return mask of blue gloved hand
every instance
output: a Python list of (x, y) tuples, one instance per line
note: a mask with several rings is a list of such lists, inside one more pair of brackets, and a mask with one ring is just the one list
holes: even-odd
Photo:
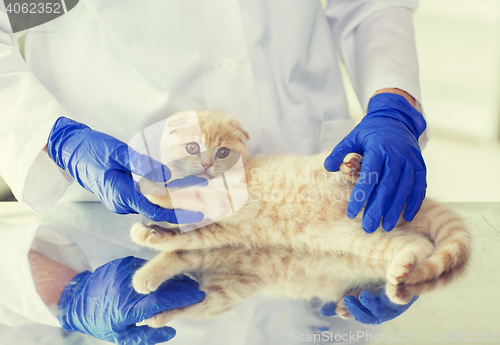
[[(352, 316), (359, 322), (367, 324), (379, 324), (395, 318), (407, 310), (419, 297), (415, 295), (407, 305), (398, 305), (391, 302), (388, 298), (384, 290), (380, 291), (378, 298), (373, 292), (365, 290), (361, 292), (358, 300), (356, 297), (348, 295), (344, 297), (344, 305)], [(323, 306), (320, 311), (322, 316), (331, 316), (335, 315), (336, 304), (332, 302)]]
[[(140, 154), (133, 150), (126, 144), (108, 135), (93, 130), (85, 125), (61, 116), (55, 123), (49, 136), (48, 143), (48, 152), (51, 159), (61, 168), (67, 171), (81, 186), (95, 194), (107, 208), (118, 214), (139, 213), (146, 217), (155, 221), (166, 221), (170, 223), (196, 223), (203, 219), (203, 213), (184, 210), (167, 210), (149, 202), (137, 189), (131, 173), (137, 174), (156, 182), (166, 182), (171, 178), (171, 172), (167, 167), (147, 156)], [(206, 179), (191, 177), (200, 181)]]
[(201, 187), (205, 187), (208, 185), (208, 181), (204, 178), (191, 175), (189, 175), (181, 179), (171, 181), (166, 184), (166, 187), (171, 188), (186, 188), (196, 186)]
[(363, 155), (362, 167), (358, 182), (352, 191), (347, 210), (347, 214), (350, 218), (354, 218), (366, 204), (362, 222), (362, 226), (365, 232), (370, 233), (377, 229), (383, 216), (382, 226), (384, 230), (388, 231), (394, 228), (404, 207), (404, 213), (403, 218), (407, 221), (411, 221), (419, 209), (425, 196), (426, 186), (426, 167), (418, 143), (418, 139), (426, 127), (426, 123), (422, 115), (410, 105), (404, 97), (390, 93), (383, 93), (373, 97), (369, 104), (368, 113), (363, 119), (335, 148), (325, 161), (324, 166), (329, 171), (337, 171), (344, 158), (348, 153), (355, 152)]
[(163, 311), (187, 306), (200, 302), (205, 296), (204, 292), (197, 290), (199, 284), (185, 276), (178, 276), (165, 282), (155, 291), (147, 295), (138, 294), (133, 288), (131, 281), (133, 275), (146, 261), (132, 256), (122, 259), (117, 259), (98, 268), (92, 273), (88, 271), (83, 272), (74, 277), (67, 285), (63, 292), (59, 301), (59, 322), (64, 329), (69, 332), (80, 332), (91, 335), (96, 338), (118, 344), (130, 345), (143, 344), (154, 344), (167, 341), (175, 336), (175, 329), (168, 327), (154, 328), (134, 325)]

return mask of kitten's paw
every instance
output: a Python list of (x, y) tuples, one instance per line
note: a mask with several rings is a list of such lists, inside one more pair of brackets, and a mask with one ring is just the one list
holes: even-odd
[(391, 283), (395, 285), (403, 283), (408, 284), (414, 284), (420, 282), (418, 272), (421, 271), (421, 267), (420, 263), (424, 262), (434, 251), (434, 245), (428, 239), (421, 237), (416, 237), (409, 242), (393, 259), (388, 266), (386, 278)]
[(145, 178), (143, 178), (138, 182), (140, 191), (143, 195), (167, 195), (166, 189), (164, 185), (165, 183), (158, 182), (154, 182)]
[(346, 180), (356, 183), (358, 181), (359, 175), (361, 170), (362, 156), (356, 153), (349, 153), (344, 159), (342, 164), (340, 166), (340, 170), (344, 175)]
[(149, 270), (147, 266), (145, 266), (138, 270), (134, 275), (132, 280), (132, 284), (136, 292), (143, 294), (148, 294), (153, 291), (154, 291), (163, 283), (164, 279), (155, 274)]
[(406, 286), (402, 284), (397, 285), (391, 284), (389, 281), (386, 286), (386, 294), (391, 302), (392, 302), (399, 305), (404, 305), (408, 304), (411, 300), (413, 296), (413, 294), (408, 290)]
[(131, 238), (133, 241), (139, 244), (145, 244), (155, 236), (158, 234), (154, 231), (147, 225), (143, 223), (135, 223), (130, 230)]
[(387, 278), (390, 283), (395, 285), (400, 284), (405, 282), (408, 276), (413, 268), (413, 260), (408, 262), (395, 262), (391, 263), (387, 272)]
[(174, 309), (165, 311), (154, 316), (146, 320), (146, 324), (151, 327), (154, 328), (158, 328), (163, 327), (170, 321), (177, 318), (181, 317), (186, 316), (187, 311), (185, 310), (191, 307), (192, 309), (192, 306), (188, 306), (186, 307), (176, 308)]
[(341, 317), (346, 319), (350, 317), (351, 315), (345, 306), (342, 298), (337, 304), (335, 311), (336, 314)]
[(169, 238), (173, 237), (177, 235), (178, 231), (174, 229), (170, 229), (162, 228), (161, 226), (153, 224), (147, 225), (143, 223), (135, 223), (131, 229), (131, 239), (135, 242), (139, 244), (148, 246), (152, 246), (163, 243)]

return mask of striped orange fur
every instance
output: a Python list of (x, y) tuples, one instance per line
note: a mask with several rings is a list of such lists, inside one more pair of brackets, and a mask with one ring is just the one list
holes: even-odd
[[(393, 303), (406, 304), (414, 294), (431, 290), (452, 280), (461, 273), (470, 255), (471, 236), (462, 219), (445, 206), (427, 198), (412, 222), (405, 222), (402, 217), (393, 231), (385, 232), (380, 228), (372, 234), (365, 233), (361, 227), (362, 211), (355, 219), (349, 219), (346, 214), (348, 200), (359, 173), (362, 157), (356, 154), (349, 154), (337, 173), (326, 172), (323, 166), (327, 153), (306, 157), (280, 154), (250, 157), (245, 144), (249, 136), (231, 116), (205, 110), (197, 113), (205, 146), (211, 148), (223, 147), (240, 152), (244, 165), (244, 173), (226, 176), (229, 184), (236, 187), (231, 190), (231, 199), (245, 205), (234, 214), (214, 223), (211, 219), (220, 219), (220, 210), (227, 201), (227, 193), (214, 179), (205, 187), (195, 187), (170, 191), (165, 195), (147, 195), (148, 199), (164, 208), (173, 208), (172, 200), (175, 195), (175, 208), (204, 212), (205, 220), (192, 226), (195, 230), (182, 233), (173, 227), (167, 231), (160, 227), (136, 223), (131, 230), (131, 238), (137, 243), (164, 252), (139, 270), (133, 280), (134, 288), (141, 293), (153, 291), (165, 280), (176, 274), (190, 271), (203, 283), (199, 286), (207, 292), (207, 302), (159, 317), (150, 323), (156, 326), (183, 313), (205, 317), (215, 315), (247, 297), (250, 292), (271, 290), (275, 287), (289, 297), (320, 297), (340, 302), (344, 295), (356, 290), (377, 286), (384, 280), (387, 294)], [(308, 266), (314, 259), (303, 259), (307, 256), (358, 268), (362, 265), (363, 270), (336, 286), (336, 292), (326, 296), (318, 296), (335, 285), (335, 276), (344, 276), (341, 268), (328, 270), (328, 274), (313, 266)], [(302, 277), (292, 284), (300, 293), (294, 293), (284, 282), (291, 283), (285, 278), (303, 271)], [(278, 261), (271, 254), (282, 249), (282, 260)], [(194, 141), (186, 134), (185, 142)], [(238, 268), (246, 273), (237, 276)], [(248, 189), (248, 201), (243, 199)], [(297, 265), (299, 256), (304, 261)], [(216, 272), (209, 267), (218, 267)]]

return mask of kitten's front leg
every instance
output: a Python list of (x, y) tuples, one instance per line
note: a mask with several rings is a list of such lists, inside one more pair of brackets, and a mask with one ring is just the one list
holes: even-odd
[(222, 247), (229, 245), (236, 245), (245, 244), (245, 239), (235, 230), (229, 226), (222, 227), (215, 223), (197, 229), (182, 233), (176, 228), (164, 228), (158, 225), (147, 225), (143, 223), (135, 223), (131, 229), (131, 239), (135, 242), (141, 245), (166, 252), (172, 252), (178, 250), (191, 250)]
[(187, 245), (192, 242), (194, 237), (192, 233), (200, 230), (195, 230), (182, 234), (179, 229), (174, 227), (170, 228), (164, 228), (158, 225), (153, 224), (147, 225), (143, 223), (135, 223), (131, 229), (131, 239), (136, 243), (146, 247), (167, 252), (172, 252), (181, 249), (189, 249)]
[(155, 290), (165, 281), (177, 275), (190, 270), (198, 266), (201, 259), (201, 255), (190, 255), (180, 252), (178, 253), (164, 253), (160, 254), (153, 259), (149, 261), (135, 273), (132, 280), (132, 284), (134, 288), (138, 293), (147, 294)]
[(256, 276), (236, 274), (207, 274), (205, 271), (200, 282), (200, 289), (206, 293), (204, 300), (196, 304), (187, 307), (174, 309), (158, 314), (146, 321), (150, 327), (163, 327), (170, 320), (182, 317), (190, 317), (200, 319), (207, 318), (211, 318), (229, 310), (234, 306), (244, 301), (256, 292), (261, 285), (260, 279)]
[[(165, 188), (154, 182), (144, 179), (140, 181), (141, 192), (149, 201), (166, 209), (173, 209), (194, 211), (203, 213), (205, 222), (196, 227), (200, 227), (222, 219), (233, 214), (233, 206), (230, 202), (222, 178), (213, 178), (207, 186), (194, 186), (183, 188)], [(247, 198), (246, 185), (241, 188), (233, 188), (231, 195), (236, 199), (232, 201), (237, 205), (246, 203)], [(246, 192), (242, 194), (241, 190)]]
[(149, 180), (143, 177), (139, 182), (139, 186), (141, 194), (142, 194), (151, 202), (164, 208), (172, 209), (172, 202), (166, 188), (164, 187), (164, 183), (157, 183)]

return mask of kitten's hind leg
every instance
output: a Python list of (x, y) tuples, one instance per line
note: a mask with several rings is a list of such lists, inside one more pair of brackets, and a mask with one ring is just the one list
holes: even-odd
[[(344, 304), (344, 297), (341, 298), (341, 299), (337, 304), (335, 311), (337, 315), (339, 315), (341, 317), (346, 319), (350, 317), (351, 315), (347, 309)], [(349, 295), (353, 296), (357, 298), (358, 298), (360, 294), (363, 290), (356, 290), (347, 294), (346, 296)]]
[(150, 319), (146, 320), (147, 324), (151, 327), (162, 327), (170, 320), (181, 317), (189, 317), (201, 319), (214, 317), (224, 312), (229, 310), (234, 306), (242, 302), (256, 292), (260, 285), (260, 281), (258, 277), (248, 275), (230, 274), (214, 274), (203, 277), (200, 283), (200, 289), (205, 291), (206, 295), (204, 300), (194, 305), (182, 308), (170, 310), (157, 315)]
[(427, 238), (416, 235), (418, 236), (408, 239), (400, 251), (396, 253), (389, 265), (386, 274), (387, 281), (386, 289), (386, 293), (392, 303), (404, 305), (409, 303), (414, 294), (404, 284), (407, 278), (415, 267), (426, 260), (433, 252), (435, 248), (434, 246)]
[(358, 181), (359, 175), (361, 170), (362, 156), (356, 153), (349, 153), (344, 159), (342, 164), (340, 166), (340, 171), (343, 175), (343, 179), (355, 183)]
[(418, 284), (410, 285), (403, 284), (395, 285), (387, 282), (386, 289), (386, 294), (393, 303), (400, 304), (407, 304), (413, 296), (420, 295), (424, 293), (441, 289), (446, 287), (464, 272), (466, 265), (462, 264), (453, 270), (442, 275), (438, 278), (430, 281), (426, 281)]
[(387, 296), (392, 303), (400, 305), (405, 305), (410, 302), (414, 295), (411, 290), (406, 285), (402, 284), (395, 285), (388, 282), (385, 289)]
[(417, 236), (407, 243), (400, 252), (395, 255), (388, 267), (386, 277), (391, 284), (396, 285), (404, 283), (408, 276), (415, 266), (428, 258), (434, 250), (434, 246), (430, 241), (423, 237)]

